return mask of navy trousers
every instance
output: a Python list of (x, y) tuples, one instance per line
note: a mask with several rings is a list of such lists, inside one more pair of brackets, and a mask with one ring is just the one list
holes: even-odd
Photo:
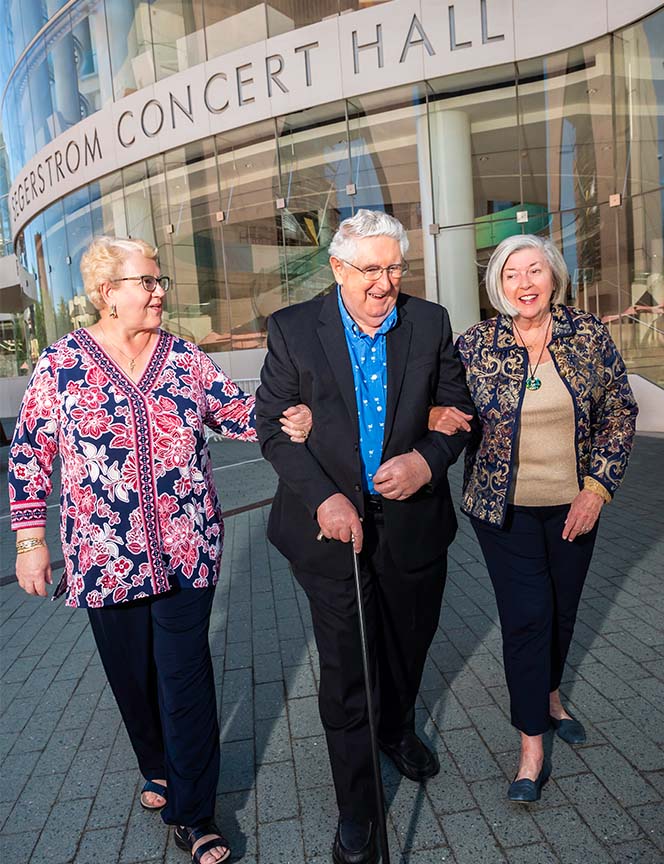
[(122, 605), (88, 610), (92, 631), (111, 687), (117, 702), (142, 773), (148, 779), (166, 778), (168, 786), (168, 802), (162, 813), (165, 823), (198, 826), (213, 819), (220, 760), (219, 734), (213, 672), (208, 640), (209, 623), (215, 588), (174, 590), (166, 594)]
[(549, 728), (549, 693), (558, 689), (572, 637), (579, 603), (596, 539), (597, 527), (571, 542), (562, 539), (562, 532), (569, 505), (542, 507), (508, 507), (505, 524), (502, 530), (471, 517), (494, 588), (502, 629), (505, 672), (510, 695), (512, 725), (528, 735), (544, 734)]

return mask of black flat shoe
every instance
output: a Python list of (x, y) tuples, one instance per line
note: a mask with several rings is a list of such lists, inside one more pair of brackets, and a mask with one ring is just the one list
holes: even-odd
[(375, 828), (373, 822), (359, 823), (352, 820), (339, 818), (338, 825), (333, 846), (333, 858), (334, 864), (376, 864), (378, 859), (375, 844)]
[(416, 782), (421, 782), (436, 775), (440, 769), (438, 756), (424, 744), (414, 731), (406, 731), (400, 741), (395, 743), (380, 742), (380, 748), (394, 763), (401, 774)]
[(513, 781), (508, 788), (507, 796), (508, 800), (518, 803), (531, 803), (540, 800), (542, 788), (550, 777), (551, 771), (551, 765), (545, 761), (539, 775), (534, 781), (528, 778)]
[(586, 732), (581, 722), (575, 719), (558, 719), (551, 717), (551, 723), (559, 738), (571, 745), (582, 744), (586, 742)]

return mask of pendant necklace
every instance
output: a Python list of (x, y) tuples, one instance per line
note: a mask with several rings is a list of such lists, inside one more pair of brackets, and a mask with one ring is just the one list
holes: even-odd
[(151, 340), (152, 333), (149, 334), (148, 339), (143, 347), (133, 358), (121, 349), (119, 346), (109, 339), (100, 321), (99, 320), (98, 324), (106, 342), (110, 345), (129, 361), (128, 368), (130, 374), (133, 374), (137, 360), (146, 349)]
[[(540, 389), (542, 385), (541, 379), (535, 376), (541, 361), (547, 342), (547, 337), (552, 318), (551, 314), (545, 330), (543, 343), (536, 363), (534, 369), (530, 363), (530, 358), (528, 354), (528, 366), (529, 374), (526, 380), (526, 388), (531, 391), (536, 391)], [(524, 347), (528, 348), (522, 335), (514, 320), (513, 319), (512, 323)]]

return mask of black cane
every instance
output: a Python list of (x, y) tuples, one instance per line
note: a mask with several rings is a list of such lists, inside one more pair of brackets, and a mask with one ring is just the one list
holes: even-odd
[(360, 567), (359, 556), (353, 548), (353, 560), (360, 632), (362, 658), (368, 715), (375, 787), (378, 829), (382, 860), (383, 864), (390, 864), (389, 848), (387, 835), (385, 814), (384, 795), (373, 706), (373, 695), (366, 629), (365, 615), (360, 574)]

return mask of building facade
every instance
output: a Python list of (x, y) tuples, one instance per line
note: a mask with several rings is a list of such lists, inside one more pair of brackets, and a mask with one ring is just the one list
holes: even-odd
[(348, 0), (0, 0), (0, 80), (2, 84), (0, 162), (0, 245), (13, 259), (21, 289), (0, 288), (0, 369), (1, 415), (9, 416), (39, 350), (66, 332), (96, 319), (83, 291), (78, 262), (92, 237), (101, 233), (144, 238), (160, 248), (162, 271), (174, 278), (163, 325), (214, 353), (236, 379), (256, 378), (265, 349), (266, 317), (277, 308), (327, 292), (333, 283), (325, 248), (340, 221), (361, 207), (384, 209), (401, 219), (410, 234), (409, 273), (402, 289), (447, 305), (457, 333), (492, 313), (483, 284), (484, 267), (496, 243), (514, 232), (547, 235), (560, 246), (572, 275), (568, 301), (594, 311), (607, 322), (632, 371), (661, 382), (664, 351), (664, 5), (644, 0), (557, 0), (394, 0), (385, 3)]

